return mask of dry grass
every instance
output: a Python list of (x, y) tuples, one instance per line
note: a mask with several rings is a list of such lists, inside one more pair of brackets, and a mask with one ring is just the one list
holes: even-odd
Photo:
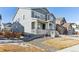
[(0, 45), (0, 52), (43, 52), (44, 50), (38, 47), (34, 46), (30, 44), (29, 44), (25, 47), (23, 47), (18, 45), (6, 44), (2, 44), (4, 45)]
[(70, 39), (67, 37), (64, 37), (60, 38), (50, 39), (43, 42), (42, 43), (49, 46), (50, 47), (54, 47), (58, 49), (62, 49), (65, 48), (79, 44), (79, 40), (74, 40)]

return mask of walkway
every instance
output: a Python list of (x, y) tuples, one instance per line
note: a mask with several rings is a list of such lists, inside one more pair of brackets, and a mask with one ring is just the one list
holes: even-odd
[(38, 38), (40, 39), (35, 39), (35, 40), (28, 42), (35, 45), (41, 48), (46, 50), (48, 52), (54, 52), (58, 50), (54, 47), (50, 47), (46, 45), (42, 44), (42, 42), (50, 38)]
[(79, 45), (77, 45), (67, 48), (57, 51), (58, 52), (79, 52)]

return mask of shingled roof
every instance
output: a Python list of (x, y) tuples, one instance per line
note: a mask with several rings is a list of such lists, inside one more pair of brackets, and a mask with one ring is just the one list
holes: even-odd
[(62, 25), (66, 28), (67, 28), (72, 25), (71, 24), (71, 23), (65, 23)]
[(64, 17), (58, 17), (60, 18), (56, 18), (56, 24), (63, 25), (65, 22), (66, 24), (66, 21)]

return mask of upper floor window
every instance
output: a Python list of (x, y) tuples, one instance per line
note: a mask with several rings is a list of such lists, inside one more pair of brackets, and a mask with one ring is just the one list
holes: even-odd
[(23, 15), (23, 21), (25, 19), (25, 15)]
[(51, 15), (49, 15), (49, 20), (53, 20), (55, 18)]
[(53, 20), (54, 19), (53, 16), (50, 16), (50, 20)]
[(45, 15), (41, 13), (34, 11), (32, 11), (32, 17), (34, 18), (45, 19)]
[(55, 19), (53, 15), (49, 14), (47, 14), (47, 20), (54, 20)]
[(32, 29), (35, 29), (35, 22), (32, 22), (31, 27), (32, 25)]
[(19, 22), (20, 20), (20, 18), (17, 18), (16, 22)]

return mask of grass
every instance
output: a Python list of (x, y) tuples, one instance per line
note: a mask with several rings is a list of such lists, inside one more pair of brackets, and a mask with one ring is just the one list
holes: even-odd
[(43, 52), (44, 50), (38, 47), (31, 45), (30, 44), (26, 45), (26, 47), (21, 46), (17, 45), (7, 44), (2, 44), (4, 45), (0, 45), (0, 52)]
[(64, 38), (60, 38), (50, 39), (43, 42), (42, 43), (49, 46), (50, 47), (54, 47), (58, 49), (62, 49), (73, 46), (79, 44), (79, 40), (73, 40), (68, 38), (62, 37)]
[[(33, 44), (29, 42), (28, 43), (24, 43), (24, 44), (17, 44), (15, 43), (15, 44), (0, 44), (0, 52), (44, 52), (48, 50), (42, 47), (40, 47), (37, 45), (35, 44)], [(79, 44), (79, 40), (74, 40), (69, 38), (69, 37), (64, 35), (63, 36), (52, 39), (50, 39), (49, 38), (40, 42), (39, 40), (40, 44), (45, 45), (44, 47), (47, 46), (48, 48), (53, 48), (53, 47), (59, 50), (61, 49), (67, 48), (72, 46), (77, 45)], [(16, 44), (16, 45), (15, 44)]]

